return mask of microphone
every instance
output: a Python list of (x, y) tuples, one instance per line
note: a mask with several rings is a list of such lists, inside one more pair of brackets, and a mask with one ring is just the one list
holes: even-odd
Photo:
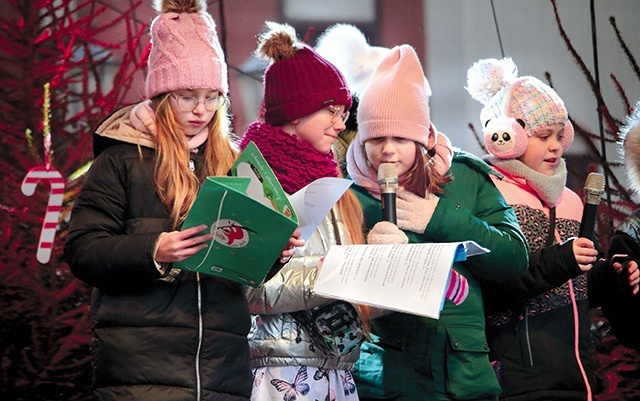
[(597, 212), (601, 197), (605, 189), (604, 175), (597, 173), (589, 173), (586, 179), (584, 188), (585, 194), (585, 203), (582, 216), (579, 233), (578, 237), (584, 237), (593, 240), (594, 227), (595, 227)]
[(382, 221), (387, 221), (395, 224), (397, 223), (396, 212), (396, 194), (398, 186), (398, 176), (396, 166), (392, 163), (381, 163), (378, 168), (378, 173), (377, 182), (380, 188), (382, 215)]

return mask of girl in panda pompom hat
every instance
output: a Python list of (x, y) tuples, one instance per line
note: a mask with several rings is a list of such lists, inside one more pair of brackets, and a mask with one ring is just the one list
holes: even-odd
[[(618, 226), (609, 244), (607, 255), (607, 261), (612, 265), (614, 269), (599, 269), (593, 273), (591, 278), (599, 283), (597, 288), (590, 288), (589, 296), (591, 300), (597, 300), (610, 324), (613, 332), (617, 339), (624, 345), (631, 348), (640, 349), (640, 297), (638, 293), (638, 279), (639, 275), (638, 264), (640, 257), (640, 209), (637, 209)], [(640, 191), (640, 102), (638, 102), (634, 110), (628, 117), (620, 132), (621, 142), (621, 148), (630, 185), (635, 192)]]
[(502, 388), (501, 400), (543, 399), (590, 400), (595, 385), (589, 335), (590, 321), (586, 272), (592, 268), (598, 253), (590, 239), (578, 237), (583, 205), (578, 195), (566, 187), (567, 170), (562, 156), (573, 141), (573, 128), (563, 101), (551, 87), (531, 76), (517, 77), (517, 67), (510, 58), (479, 60), (468, 71), (467, 89), (473, 98), (484, 104), (480, 116), (486, 147), (490, 155), (484, 158), (503, 178), (492, 178), (506, 200), (515, 210), (522, 229), (528, 240), (530, 253), (529, 268), (521, 279), (497, 285), (485, 285), (484, 291), (490, 356)]

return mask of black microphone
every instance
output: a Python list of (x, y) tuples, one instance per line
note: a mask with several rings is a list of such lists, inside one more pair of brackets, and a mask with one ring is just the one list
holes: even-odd
[(398, 176), (396, 166), (392, 163), (381, 163), (378, 168), (378, 174), (377, 183), (379, 184), (381, 197), (382, 221), (387, 221), (395, 224), (397, 223), (396, 214), (396, 193), (398, 186)]
[(605, 188), (604, 176), (598, 173), (589, 173), (586, 179), (584, 188), (585, 194), (585, 203), (583, 211), (579, 233), (579, 237), (584, 237), (593, 240), (593, 237), (597, 213), (600, 201)]

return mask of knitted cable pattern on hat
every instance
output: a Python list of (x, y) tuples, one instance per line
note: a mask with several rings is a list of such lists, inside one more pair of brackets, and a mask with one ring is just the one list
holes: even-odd
[(296, 119), (306, 116), (330, 105), (344, 105), (346, 111), (352, 106), (351, 95), (344, 78), (338, 69), (318, 54), (311, 48), (298, 40), (294, 29), (286, 24), (278, 24), (274, 22), (266, 22), (268, 32), (261, 35), (256, 55), (268, 60), (270, 64), (264, 75), (264, 118), (267, 123), (277, 126), (283, 125)]
[(148, 62), (148, 73), (145, 84), (146, 96), (150, 98), (163, 93), (184, 89), (215, 89), (225, 95), (228, 91), (228, 73), (223, 51), (218, 40), (215, 22), (206, 9), (206, 0), (164, 0), (156, 2), (156, 10), (161, 13), (151, 23), (151, 49)]
[(286, 193), (292, 194), (319, 178), (339, 176), (338, 164), (331, 152), (324, 154), (318, 151), (308, 142), (298, 140), (295, 136), (286, 133), (282, 128), (261, 122), (255, 122), (249, 126), (248, 130), (241, 139), (239, 145), (240, 149), (244, 149), (252, 140), (256, 145), (275, 174)]
[[(566, 127), (562, 144), (564, 150), (568, 149), (573, 140), (573, 128), (563, 101), (552, 88), (532, 76), (518, 77), (518, 70), (514, 62), (509, 58), (499, 59), (483, 59), (474, 63), (467, 73), (467, 90), (474, 99), (484, 104), (480, 114), (480, 122), (484, 128), (491, 119), (502, 118), (521, 119), (524, 123), (524, 131), (529, 138), (540, 130), (554, 124), (561, 124)], [(515, 139), (519, 141), (526, 141), (527, 137)], [(503, 158), (519, 157), (518, 155)], [(526, 147), (521, 143), (521, 148)]]

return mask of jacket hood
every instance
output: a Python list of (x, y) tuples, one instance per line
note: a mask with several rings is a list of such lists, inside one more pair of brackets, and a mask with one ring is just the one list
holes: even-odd
[(107, 148), (116, 144), (124, 142), (153, 149), (157, 148), (156, 147), (153, 135), (136, 130), (131, 124), (129, 118), (130, 111), (136, 104), (119, 109), (101, 123), (94, 133), (93, 141), (94, 149), (94, 157), (98, 156)]

